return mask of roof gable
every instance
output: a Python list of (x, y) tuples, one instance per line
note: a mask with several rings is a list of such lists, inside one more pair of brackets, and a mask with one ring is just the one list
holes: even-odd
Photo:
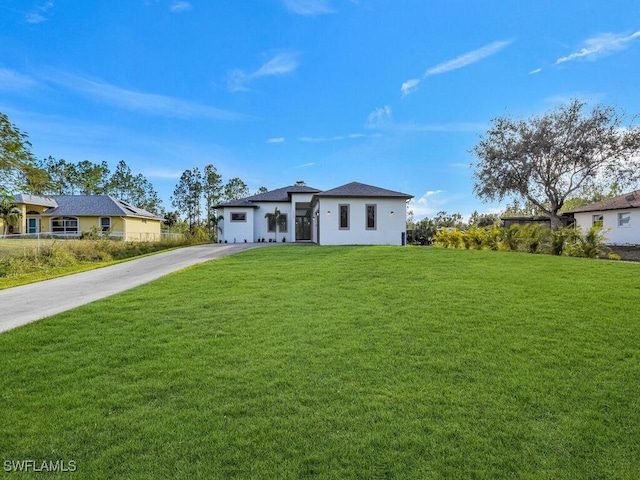
[(596, 202), (573, 209), (565, 213), (576, 213), (596, 211), (617, 210), (635, 208), (640, 208), (640, 190), (636, 190), (636, 191), (607, 199), (602, 201)]
[(265, 202), (290, 202), (292, 194), (299, 193), (315, 194), (315, 193), (320, 192), (320, 190), (304, 185), (292, 185), (262, 193), (224, 203), (218, 205), (218, 207), (258, 207), (254, 203)]
[(406, 199), (413, 198), (413, 196), (405, 193), (390, 190), (357, 182), (352, 182), (336, 188), (318, 193), (316, 197), (320, 198), (327, 197), (377, 197), (398, 198), (402, 198)]

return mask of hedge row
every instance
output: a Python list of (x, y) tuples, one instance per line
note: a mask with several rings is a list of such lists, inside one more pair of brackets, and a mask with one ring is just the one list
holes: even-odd
[(436, 233), (433, 240), (436, 245), (447, 248), (512, 251), (593, 258), (607, 258), (613, 260), (620, 260), (619, 256), (608, 249), (605, 244), (605, 237), (601, 227), (593, 227), (584, 233), (579, 227), (573, 226), (556, 230), (552, 230), (545, 226), (537, 224), (513, 225), (508, 228), (495, 226), (483, 227), (473, 227), (466, 231), (455, 229), (443, 229)]

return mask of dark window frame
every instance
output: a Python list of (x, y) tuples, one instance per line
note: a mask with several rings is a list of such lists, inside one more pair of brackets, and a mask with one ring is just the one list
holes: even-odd
[[(377, 230), (377, 204), (365, 204), (365, 226), (366, 230)], [(370, 215), (370, 211), (374, 212)]]
[(350, 230), (350, 204), (339, 204), (338, 208), (339, 212), (339, 230)]

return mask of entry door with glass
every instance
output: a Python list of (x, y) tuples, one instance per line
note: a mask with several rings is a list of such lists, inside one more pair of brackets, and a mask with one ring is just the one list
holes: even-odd
[(311, 207), (310, 203), (296, 203), (295, 231), (295, 237), (296, 241), (311, 241)]
[(34, 234), (39, 232), (39, 219), (30, 217), (31, 218), (27, 218), (27, 231), (26, 233), (30, 234)]

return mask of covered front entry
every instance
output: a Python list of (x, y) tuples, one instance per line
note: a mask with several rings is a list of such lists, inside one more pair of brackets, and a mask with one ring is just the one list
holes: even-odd
[(295, 241), (311, 241), (312, 237), (311, 204), (307, 202), (308, 203), (295, 203)]

